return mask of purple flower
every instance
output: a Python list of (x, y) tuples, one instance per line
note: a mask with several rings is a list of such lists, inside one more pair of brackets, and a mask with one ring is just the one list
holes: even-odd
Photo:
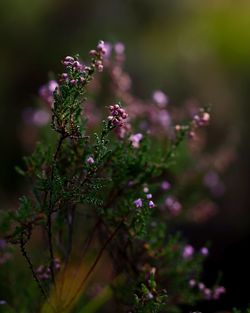
[(214, 171), (210, 171), (204, 176), (203, 181), (204, 185), (209, 189), (214, 196), (222, 196), (225, 190), (225, 186), (224, 185), (221, 181), (218, 174)]
[(221, 286), (219, 286), (215, 288), (213, 292), (213, 296), (212, 294), (213, 299), (217, 299), (216, 300), (220, 298), (220, 296), (226, 292), (226, 291), (225, 287)]
[(137, 209), (138, 208), (142, 207), (142, 200), (143, 199), (139, 198), (138, 199), (134, 201), (134, 203)]
[(189, 245), (186, 245), (183, 250), (182, 255), (184, 259), (189, 259), (193, 256), (194, 250), (193, 246)]
[(203, 111), (198, 114), (194, 115), (193, 120), (194, 125), (197, 127), (202, 127), (208, 125), (210, 118), (210, 114), (207, 112), (203, 112)]
[(167, 104), (168, 102), (168, 98), (165, 93), (160, 90), (156, 90), (156, 92), (155, 90), (152, 97), (155, 102), (160, 108), (164, 108)]
[(150, 193), (146, 195), (146, 198), (150, 200), (151, 198), (152, 200), (152, 193), (151, 195)]
[(148, 193), (149, 191), (149, 189), (146, 185), (143, 189), (144, 193)]
[(163, 181), (161, 184), (161, 188), (164, 190), (169, 190), (171, 188), (171, 184), (167, 181)]
[(105, 55), (107, 51), (106, 49), (106, 45), (105, 45), (104, 41), (100, 40), (98, 43), (97, 48), (96, 48), (98, 52), (99, 52), (103, 55)]
[(209, 251), (207, 247), (203, 247), (200, 249), (200, 253), (204, 256), (207, 256), (209, 253)]
[(171, 214), (176, 216), (177, 215), (179, 214), (182, 208), (182, 207), (179, 201), (173, 197), (171, 196), (170, 196), (166, 198), (165, 203)]
[(114, 46), (114, 50), (116, 54), (124, 54), (125, 48), (124, 44), (120, 42), (117, 42)]
[(210, 300), (211, 298), (212, 293), (211, 289), (207, 288), (204, 288), (203, 293), (204, 297), (206, 300)]
[(89, 156), (87, 159), (87, 163), (90, 165), (94, 164), (94, 160), (93, 157)]
[(105, 55), (104, 53), (104, 58), (107, 59), (110, 57), (112, 50), (112, 45), (110, 43), (106, 42), (104, 44)]
[(149, 208), (154, 208), (155, 206), (154, 202), (153, 201), (149, 201), (148, 206), (149, 204)]
[(50, 120), (50, 115), (47, 111), (43, 110), (36, 110), (33, 115), (33, 123), (38, 126), (42, 126), (47, 124)]
[(171, 118), (169, 114), (166, 110), (160, 110), (158, 113), (158, 119), (159, 123), (163, 126), (161, 127), (168, 128), (170, 126), (171, 122)]
[(29, 108), (25, 108), (22, 113), (22, 117), (25, 123), (28, 124), (35, 125), (39, 127), (40, 126), (46, 125), (50, 120), (51, 116), (49, 112), (47, 110), (41, 109), (36, 109), (28, 107)]
[(133, 147), (137, 149), (138, 148), (140, 147), (140, 141), (142, 140), (143, 136), (141, 133), (136, 133), (138, 134), (131, 135), (129, 138), (130, 142), (131, 142)]
[(192, 289), (196, 284), (196, 281), (194, 279), (190, 279), (192, 280), (189, 280), (189, 285)]
[(198, 284), (198, 287), (201, 292), (202, 291), (205, 289), (205, 284), (201, 282)]

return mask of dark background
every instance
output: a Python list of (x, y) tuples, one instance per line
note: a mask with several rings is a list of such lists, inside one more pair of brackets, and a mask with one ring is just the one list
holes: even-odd
[(0, 123), (1, 127), (0, 180), (1, 207), (15, 206), (21, 191), (22, 182), (13, 169), (15, 164), (20, 164), (22, 155), (29, 153), (31, 148), (22, 144), (21, 116), (24, 108), (33, 104), (39, 86), (47, 81), (49, 71), (59, 72), (62, 56), (79, 53), (84, 57), (90, 48), (94, 47), (99, 39), (125, 42), (127, 58), (126, 68), (133, 78), (133, 92), (143, 98), (150, 97), (152, 90), (160, 88), (168, 94), (171, 100), (171, 105), (181, 105), (186, 99), (195, 98), (202, 104), (212, 103), (212, 126), (210, 127), (209, 148), (213, 149), (227, 139), (229, 135), (234, 138), (232, 142), (236, 150), (236, 158), (224, 175), (226, 190), (225, 196), (220, 200), (220, 211), (217, 217), (205, 224), (183, 229), (193, 244), (202, 244), (206, 238), (213, 242), (211, 254), (206, 264), (207, 272), (207, 281), (213, 281), (219, 269), (224, 272), (222, 282), (226, 287), (228, 292), (220, 301), (209, 306), (201, 304), (201, 312), (211, 312), (215, 309), (228, 309), (233, 306), (244, 307), (250, 302), (249, 291), (250, 272), (249, 241), (250, 237), (249, 220), (249, 151), (250, 50), (250, 1), (213, 0), (207, 1), (191, 0), (187, 1), (175, 0), (109, 0), (105, 1), (61, 0), (1, 0), (0, 5), (0, 36), (1, 40), (0, 57)]

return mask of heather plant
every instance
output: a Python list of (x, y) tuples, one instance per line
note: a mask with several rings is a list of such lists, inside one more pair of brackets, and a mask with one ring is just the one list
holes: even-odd
[[(62, 62), (64, 72), (39, 90), (42, 107), (24, 114), (26, 122), (45, 129), (31, 156), (24, 158), (25, 167), (18, 167), (17, 171), (29, 181), (29, 190), (20, 199), (18, 210), (1, 210), (1, 225), (0, 260), (6, 268), (5, 279), (13, 281), (13, 259), (19, 250), (29, 269), (31, 280), (26, 290), (12, 284), (7, 288), (6, 299), (2, 299), (2, 307), (19, 312), (132, 312), (136, 313), (181, 312), (183, 305), (193, 306), (200, 300), (214, 301), (220, 298), (226, 291), (219, 281), (208, 287), (202, 280), (202, 265), (209, 252), (209, 246), (195, 247), (186, 241), (178, 230), (178, 224), (187, 221), (202, 221), (214, 214), (215, 206), (213, 199), (222, 193), (224, 188), (219, 176), (220, 167), (214, 168), (212, 163), (197, 156), (202, 146), (200, 138), (204, 137), (204, 127), (210, 122), (210, 109), (193, 107), (188, 118), (180, 122), (180, 111), (168, 109), (168, 98), (164, 92), (156, 89), (150, 101), (141, 100), (131, 94), (131, 79), (123, 69), (125, 57), (123, 44), (119, 43), (112, 46), (100, 41), (95, 50), (90, 51), (90, 64), (84, 64), (78, 55), (65, 57)], [(20, 272), (14, 279), (24, 279)], [(192, 160), (192, 154), (196, 151), (197, 158)]]

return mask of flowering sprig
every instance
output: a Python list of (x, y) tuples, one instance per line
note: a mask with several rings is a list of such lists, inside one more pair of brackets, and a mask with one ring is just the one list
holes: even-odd
[(86, 90), (86, 85), (91, 81), (96, 70), (99, 71), (103, 69), (102, 61), (105, 53), (104, 42), (100, 41), (97, 46), (96, 50), (91, 50), (90, 54), (92, 57), (90, 66), (87, 66), (81, 63), (78, 55), (74, 56), (66, 56), (62, 62), (66, 70), (59, 76), (59, 86), (55, 89), (54, 94), (55, 101), (52, 110), (52, 124), (54, 129), (65, 137), (72, 137), (81, 136), (84, 130), (84, 124), (81, 118), (82, 104), (85, 99), (84, 97)]
[[(33, 276), (48, 304), (51, 305), (49, 296), (50, 290), (55, 293), (57, 298), (54, 310), (70, 311), (105, 252), (108, 256), (114, 275), (125, 277), (121, 285), (113, 288), (115, 296), (113, 301), (117, 301), (118, 310), (123, 311), (125, 305), (130, 306), (129, 310), (136, 313), (161, 312), (167, 307), (168, 312), (176, 312), (181, 304), (192, 304), (203, 297), (209, 297), (209, 290), (201, 280), (202, 261), (208, 254), (208, 250), (205, 246), (197, 253), (191, 244), (184, 244), (181, 236), (170, 231), (173, 216), (181, 216), (184, 210), (183, 201), (176, 191), (175, 186), (178, 182), (170, 167), (172, 160), (176, 161), (176, 154), (180, 145), (192, 132), (208, 124), (210, 114), (205, 110), (200, 111), (189, 123), (171, 129), (172, 121), (167, 110), (168, 98), (161, 90), (154, 92), (153, 98), (148, 105), (129, 94), (130, 78), (122, 69), (124, 58), (124, 45), (120, 43), (113, 46), (114, 63), (110, 57), (113, 51), (101, 40), (95, 49), (90, 51), (91, 60), (89, 65), (85, 65), (78, 56), (66, 56), (62, 62), (64, 69), (57, 82), (40, 95), (50, 104), (52, 115), (52, 128), (56, 134), (53, 138), (54, 142), (38, 145), (32, 156), (26, 159), (26, 171), (18, 169), (20, 173), (35, 182), (32, 188), (33, 195), (21, 198), (19, 208), (8, 215), (9, 227), (5, 240), (19, 246)], [(109, 68), (113, 89), (116, 85), (115, 98), (121, 99), (123, 106), (118, 102), (108, 107), (109, 113), (94, 135), (89, 130), (83, 105), (87, 91), (86, 86), (92, 79), (95, 72), (102, 72), (107, 64)], [(90, 267), (74, 274), (72, 285), (79, 279), (79, 286), (67, 303), (60, 292), (63, 288), (60, 283), (71, 264), (72, 255), (81, 264), (85, 264), (85, 258), (89, 253)], [(46, 257), (41, 266), (35, 266), (33, 258), (27, 251), (27, 246), (36, 228), (42, 229), (45, 235), (46, 247)], [(151, 138), (150, 131), (160, 128), (165, 130), (164, 145), (162, 139)], [(211, 297), (215, 298), (223, 294), (223, 288), (219, 288), (211, 290)], [(142, 119), (143, 115), (153, 125), (152, 129), (143, 126)], [(84, 245), (80, 240), (85, 237)], [(112, 130), (117, 135), (112, 137)], [(60, 255), (60, 261), (55, 257)]]

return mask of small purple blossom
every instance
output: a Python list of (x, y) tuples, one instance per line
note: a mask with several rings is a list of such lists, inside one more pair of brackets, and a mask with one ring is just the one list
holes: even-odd
[(90, 155), (87, 159), (87, 163), (90, 165), (94, 164), (95, 162), (93, 157), (91, 156)]
[(155, 206), (154, 202), (151, 200), (150, 200), (148, 204), (149, 206), (149, 208), (154, 208)]
[(179, 214), (182, 208), (182, 207), (179, 201), (175, 198), (171, 196), (170, 196), (166, 198), (165, 203), (171, 214), (176, 216), (177, 215)]
[(203, 291), (205, 288), (205, 284), (201, 282), (199, 284), (198, 282), (198, 287), (200, 291)]
[(189, 259), (193, 256), (194, 250), (193, 246), (189, 245), (186, 245), (183, 250), (182, 255), (184, 259)]
[(165, 93), (160, 90), (156, 90), (156, 92), (155, 90), (152, 97), (155, 102), (160, 108), (164, 108), (167, 104), (168, 102), (168, 98)]
[(140, 147), (140, 142), (143, 138), (143, 135), (140, 133), (136, 133), (138, 134), (134, 134), (129, 137), (130, 142), (131, 142), (133, 147), (137, 149)]
[(101, 53), (103, 55), (105, 55), (107, 51), (106, 48), (106, 46), (103, 40), (100, 40), (98, 43), (97, 47), (97, 51)]
[(152, 200), (152, 194), (150, 193), (146, 195), (146, 198), (150, 200), (151, 198)]
[(204, 288), (203, 293), (203, 295), (206, 300), (210, 300), (212, 295), (212, 293), (211, 289), (207, 288)]
[(165, 128), (169, 128), (171, 124), (171, 118), (169, 114), (166, 110), (159, 110), (158, 114), (158, 118), (157, 119), (161, 125)]
[(192, 289), (196, 284), (196, 280), (192, 279), (190, 280), (189, 281), (189, 285)]
[(218, 197), (221, 196), (222, 196), (225, 191), (225, 187), (223, 183), (221, 181), (218, 174), (214, 171), (210, 171), (204, 176), (203, 181), (204, 185), (210, 190), (213, 195)]
[(50, 116), (49, 112), (46, 111), (41, 109), (42, 110), (36, 110), (33, 115), (33, 123), (38, 126), (42, 126), (47, 124), (50, 120)]
[(204, 256), (207, 256), (209, 253), (209, 251), (207, 247), (203, 247), (200, 249), (200, 253)]
[(202, 127), (208, 125), (210, 120), (210, 114), (208, 112), (204, 112), (202, 111), (198, 114), (194, 115), (193, 120), (194, 125), (197, 127)]
[(36, 109), (29, 107), (28, 107), (24, 109), (22, 113), (22, 117), (23, 121), (27, 124), (34, 125), (40, 127), (45, 125), (50, 121), (51, 115), (47, 110), (43, 109)]
[(149, 191), (149, 189), (146, 185), (143, 189), (144, 193), (148, 193)]
[(166, 180), (161, 183), (161, 188), (164, 190), (169, 190), (171, 188), (171, 184), (167, 181)]
[(125, 47), (123, 43), (119, 42), (117, 42), (114, 46), (114, 50), (116, 54), (124, 54), (125, 50)]
[[(40, 265), (36, 270), (36, 274), (39, 280), (46, 280), (50, 279), (51, 275), (51, 272), (50, 267), (42, 265)], [(60, 259), (56, 258), (55, 257), (53, 264), (54, 262), (54, 269), (57, 271), (59, 271), (61, 267), (61, 263)]]
[(107, 59), (110, 57), (112, 50), (112, 45), (110, 43), (106, 42), (104, 44), (105, 55), (104, 53), (104, 58)]
[(139, 198), (138, 199), (134, 201), (134, 203), (137, 209), (138, 208), (142, 207), (142, 200), (143, 199)]

